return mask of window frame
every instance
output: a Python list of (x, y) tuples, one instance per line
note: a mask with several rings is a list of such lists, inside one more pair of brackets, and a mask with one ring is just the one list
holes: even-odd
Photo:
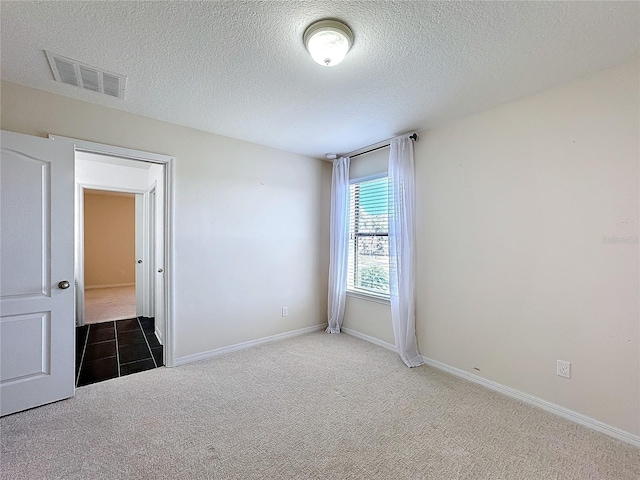
[[(385, 304), (390, 304), (390, 293), (379, 293), (364, 289), (360, 289), (355, 286), (349, 287), (349, 280), (347, 280), (347, 284), (346, 295), (353, 297)], [(375, 174), (349, 179), (350, 192), (349, 195), (351, 204), (351, 185), (378, 180), (384, 178), (389, 178), (387, 171)], [(354, 275), (357, 275), (357, 244), (358, 234), (354, 231), (354, 259)], [(356, 214), (356, 212), (350, 212), (349, 229), (349, 236), (351, 236), (351, 220)], [(374, 236), (389, 236), (388, 223), (386, 234)], [(354, 230), (357, 227), (357, 219), (354, 225)], [(372, 236), (371, 234), (361, 236)], [(350, 237), (349, 242), (353, 242)]]

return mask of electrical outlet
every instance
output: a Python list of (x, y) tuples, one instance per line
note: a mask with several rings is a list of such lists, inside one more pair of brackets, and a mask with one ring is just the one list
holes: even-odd
[(288, 307), (282, 307), (282, 317), (284, 317), (288, 316)]
[(557, 375), (563, 377), (567, 378), (571, 378), (571, 363), (566, 361), (558, 360), (557, 361)]

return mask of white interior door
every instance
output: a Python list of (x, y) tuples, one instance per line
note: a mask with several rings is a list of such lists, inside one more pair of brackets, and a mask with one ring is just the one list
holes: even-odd
[(155, 333), (160, 343), (164, 345), (165, 341), (164, 337), (165, 327), (165, 290), (164, 286), (165, 282), (164, 271), (165, 259), (164, 237), (162, 225), (164, 220), (164, 210), (161, 200), (161, 185), (153, 190), (150, 200), (152, 206), (151, 229), (153, 233), (152, 240), (153, 272), (152, 270), (153, 292), (153, 303), (155, 323)]
[(148, 219), (147, 217), (148, 235), (147, 244), (149, 249), (148, 256), (149, 259), (148, 272), (149, 283), (148, 288), (148, 299), (149, 309), (147, 317), (155, 317), (155, 287), (156, 257), (155, 253), (156, 233), (156, 193), (155, 188), (153, 188), (147, 192), (148, 204)]
[(153, 185), (150, 191), (151, 220), (153, 259), (154, 257), (152, 275), (154, 297), (153, 297), (155, 325), (155, 330), (156, 336), (162, 345), (166, 345), (165, 333), (166, 328), (165, 272), (166, 263), (165, 238), (165, 221), (166, 217), (165, 202), (166, 189), (165, 178), (165, 165), (153, 165), (150, 170), (150, 179), (153, 179)]
[(0, 416), (74, 396), (75, 323), (74, 311), (74, 145), (67, 143), (1, 131), (0, 178), (0, 308)]
[(150, 220), (150, 191), (146, 191), (143, 195), (136, 195), (136, 257), (137, 255), (136, 282), (137, 316), (153, 317), (153, 270), (154, 266), (152, 254), (152, 232)]

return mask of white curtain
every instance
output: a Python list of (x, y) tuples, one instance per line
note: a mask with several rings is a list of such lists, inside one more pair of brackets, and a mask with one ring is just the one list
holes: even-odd
[(420, 366), (423, 362), (418, 350), (415, 327), (415, 194), (413, 142), (407, 135), (391, 140), (388, 172), (389, 178), (389, 229), (390, 295), (393, 327), (396, 345), (400, 357), (408, 367)]
[(333, 161), (331, 200), (330, 235), (330, 256), (328, 290), (328, 326), (326, 333), (340, 333), (345, 311), (348, 258), (349, 213), (349, 173), (350, 157), (342, 157)]

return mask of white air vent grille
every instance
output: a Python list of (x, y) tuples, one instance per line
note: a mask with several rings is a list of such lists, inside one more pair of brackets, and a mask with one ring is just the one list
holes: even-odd
[(100, 92), (100, 87), (99, 72), (82, 66), (80, 66), (80, 71), (82, 84), (84, 88), (95, 91)]
[(59, 78), (58, 81), (76, 86), (78, 86), (77, 78), (74, 65), (59, 58), (55, 58), (55, 65), (57, 69)]
[(124, 99), (126, 80), (126, 76), (108, 72), (98, 68), (46, 51), (45, 52), (52, 70), (55, 80), (59, 82), (75, 86), (114, 97)]
[(122, 82), (121, 81), (120, 77), (106, 73), (103, 73), (103, 89), (105, 94), (117, 97), (119, 96), (120, 86)]

